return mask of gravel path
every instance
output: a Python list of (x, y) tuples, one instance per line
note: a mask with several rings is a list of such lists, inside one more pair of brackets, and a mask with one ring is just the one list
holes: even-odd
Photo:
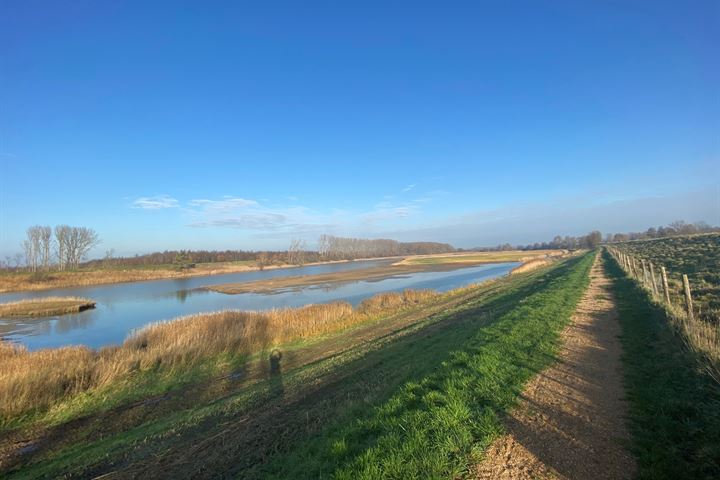
[(597, 257), (591, 272), (591, 283), (579, 305), (571, 323), (562, 334), (562, 345), (558, 362), (535, 377), (527, 386), (518, 405), (506, 420), (507, 433), (491, 445), (483, 462), (476, 467), (475, 477), (485, 479), (514, 479), (547, 478), (576, 479), (631, 479), (635, 470), (634, 458), (624, 447), (628, 442), (629, 436), (624, 424), (627, 408), (622, 385), (620, 330), (615, 303), (610, 290), (610, 281), (605, 274), (602, 257)]

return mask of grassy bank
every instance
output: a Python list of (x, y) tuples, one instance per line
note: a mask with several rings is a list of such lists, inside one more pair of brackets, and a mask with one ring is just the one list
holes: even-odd
[(85, 403), (89, 397), (106, 397), (116, 384), (123, 386), (110, 396), (126, 399), (128, 387), (145, 374), (156, 380), (160, 377), (188, 376), (178, 371), (199, 373), (199, 368), (218, 373), (218, 363), (232, 367), (257, 353), (276, 346), (341, 330), (410, 306), (430, 301), (438, 295), (435, 291), (407, 291), (400, 293), (383, 293), (367, 299), (354, 309), (349, 303), (339, 302), (263, 312), (226, 311), (196, 315), (150, 325), (130, 335), (123, 345), (95, 350), (75, 346), (31, 352), (17, 345), (0, 342), (0, 361), (4, 367), (0, 373), (0, 427), (12, 426), (30, 419), (40, 418), (50, 409), (63, 410), (63, 403), (74, 405), (74, 397), (81, 395)]
[(482, 447), (500, 431), (503, 412), (510, 407), (527, 379), (551, 361), (560, 328), (567, 322), (586, 284), (591, 257), (571, 259), (551, 269), (522, 274), (438, 297), (388, 319), (372, 322), (320, 341), (282, 349), (282, 357), (269, 358), (267, 380), (248, 384), (231, 379), (183, 390), (180, 394), (134, 405), (129, 409), (91, 417), (55, 427), (42, 435), (54, 440), (16, 466), (17, 478), (87, 477), (116, 470), (128, 475), (167, 476), (235, 476), (253, 478), (272, 476), (310, 478), (332, 474), (391, 476), (394, 468), (406, 463), (407, 471), (454, 472), (482, 453)]
[[(466, 337), (463, 342), (445, 346), (449, 354), (431, 370), (402, 385), (389, 397), (368, 409), (361, 402), (340, 413), (341, 420), (285, 456), (278, 457), (262, 474), (277, 478), (332, 478), (363, 479), (390, 478), (456, 478), (464, 474), (468, 465), (480, 459), (484, 450), (503, 430), (502, 415), (514, 402), (526, 381), (552, 361), (560, 329), (566, 325), (587, 285), (592, 256), (588, 255), (556, 270), (529, 289), (518, 289), (488, 303), (489, 310), (504, 305), (507, 309), (485, 325), (474, 324), (472, 316), (480, 312), (472, 309), (456, 314), (471, 316), (459, 331)], [(446, 340), (455, 342), (455, 338), (448, 336)]]
[(702, 478), (720, 478), (720, 386), (703, 369), (703, 361), (688, 349), (682, 338), (673, 328), (663, 308), (650, 300), (647, 293), (625, 275), (612, 258), (605, 252), (609, 273), (614, 283), (613, 288), (617, 300), (622, 330), (626, 386), (631, 407), (629, 424), (634, 440), (632, 448), (639, 461), (639, 478), (655, 479)]
[(95, 302), (85, 298), (73, 297), (45, 297), (47, 298), (30, 299), (0, 304), (0, 317), (27, 317), (50, 316), (81, 312), (87, 309), (94, 308)]

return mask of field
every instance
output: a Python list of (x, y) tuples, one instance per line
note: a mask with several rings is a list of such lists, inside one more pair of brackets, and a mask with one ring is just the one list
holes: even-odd
[(668, 279), (673, 296), (678, 299), (682, 297), (682, 287), (681, 274), (687, 274), (690, 282), (694, 304), (700, 317), (720, 325), (720, 234), (703, 234), (693, 236), (673, 237), (651, 240), (626, 242), (621, 244), (614, 244), (613, 247), (628, 254), (651, 261), (657, 265), (664, 265), (668, 272)]
[(24, 300), (0, 304), (0, 317), (26, 317), (49, 316), (59, 315), (71, 313), (77, 313), (95, 306), (95, 302), (84, 298), (72, 297), (44, 297), (46, 298)]
[[(375, 478), (376, 467), (387, 473), (401, 469), (416, 475), (453, 476), (463, 471), (502, 430), (501, 416), (513, 403), (525, 381), (552, 360), (559, 330), (567, 323), (587, 283), (592, 255), (562, 261), (554, 266), (451, 292), (414, 297), (379, 297), (352, 312), (341, 306), (331, 308), (327, 327), (301, 335), (281, 332), (284, 322), (272, 324), (253, 346), (241, 347), (226, 339), (228, 325), (222, 314), (191, 324), (159, 325), (129, 339), (119, 350), (135, 352), (140, 360), (129, 362), (131, 369), (112, 382), (46, 398), (45, 405), (33, 410), (31, 399), (24, 404), (7, 403), (0, 452), (0, 466), (19, 478), (85, 477), (121, 470), (126, 475), (188, 475), (194, 472), (212, 476), (315, 478), (333, 473), (340, 478)], [(80, 353), (80, 366), (89, 361), (93, 368), (71, 378), (91, 378), (98, 365), (110, 366), (117, 349), (105, 349), (99, 352)], [(48, 364), (34, 363), (26, 351), (5, 352), (5, 359), (17, 357), (30, 373), (44, 370)], [(195, 349), (186, 350), (198, 338), (217, 338)]]

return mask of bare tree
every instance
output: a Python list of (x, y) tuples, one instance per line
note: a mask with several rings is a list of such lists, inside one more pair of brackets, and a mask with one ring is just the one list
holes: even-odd
[(26, 239), (23, 241), (22, 246), (25, 253), (26, 263), (29, 270), (33, 271), (37, 271), (39, 265), (41, 260), (42, 252), (42, 235), (44, 227), (38, 226), (31, 226), (26, 231)]
[(256, 263), (258, 267), (260, 270), (264, 270), (265, 266), (269, 264), (270, 260), (269, 256), (267, 252), (259, 252), (256, 258)]
[(44, 270), (48, 271), (50, 268), (51, 248), (52, 234), (52, 228), (49, 226), (37, 226), (38, 244), (40, 259)]
[(110, 266), (112, 263), (115, 251), (114, 249), (110, 249), (106, 250), (105, 255), (103, 259), (103, 263), (106, 268)]
[(300, 265), (304, 264), (305, 258), (306, 241), (299, 239), (292, 239), (288, 251), (288, 263), (295, 265)]
[(55, 228), (55, 242), (56, 254), (58, 261), (58, 266), (60, 270), (65, 270), (69, 264), (68, 245), (71, 227), (67, 225), (57, 225)]
[(79, 264), (86, 256), (90, 249), (99, 244), (100, 240), (98, 234), (92, 229), (85, 227), (71, 227), (70, 230), (69, 241), (67, 242), (69, 263), (72, 268), (77, 268)]

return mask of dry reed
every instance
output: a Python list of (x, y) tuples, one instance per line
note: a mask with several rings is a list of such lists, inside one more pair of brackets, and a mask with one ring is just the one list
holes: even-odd
[(424, 303), (438, 296), (437, 292), (408, 290), (401, 293), (383, 293), (363, 301), (357, 309), (345, 302), (339, 302), (260, 312), (235, 311), (231, 310), (189, 316), (149, 325), (131, 334), (121, 346), (107, 347), (96, 351), (83, 347), (68, 347), (30, 352), (23, 347), (0, 341), (0, 417), (7, 419), (29, 412), (46, 409), (56, 403), (79, 393), (105, 386), (128, 377), (134, 372), (161, 367), (169, 370), (175, 367), (187, 367), (220, 354), (249, 355), (286, 343), (338, 331), (370, 319), (393, 313), (405, 307)]
[(76, 297), (45, 297), (43, 298), (33, 298), (10, 302), (0, 304), (0, 317), (23, 316), (40, 316), (57, 315), (69, 313), (76, 313), (83, 310), (94, 307), (95, 302), (86, 298)]

